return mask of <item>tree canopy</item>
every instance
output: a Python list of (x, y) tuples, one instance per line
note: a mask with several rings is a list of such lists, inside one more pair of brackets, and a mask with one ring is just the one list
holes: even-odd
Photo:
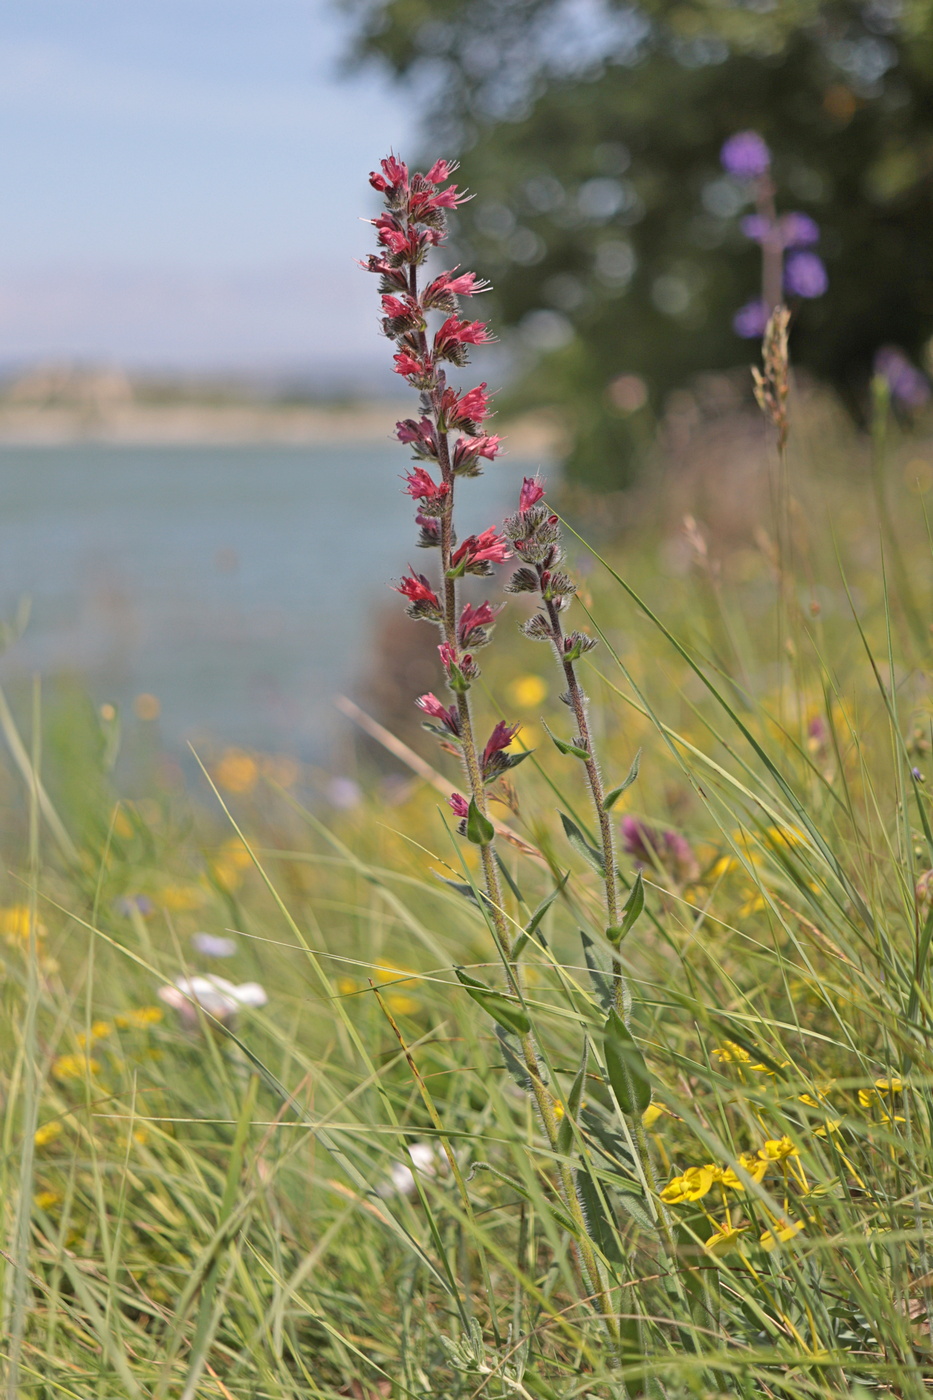
[(527, 371), (511, 395), (516, 403), (559, 405), (571, 430), (570, 474), (599, 487), (624, 485), (668, 393), (699, 374), (749, 363), (751, 347), (733, 329), (733, 315), (760, 287), (761, 251), (740, 226), (750, 207), (750, 186), (722, 169), (721, 145), (737, 131), (757, 130), (771, 149), (779, 210), (805, 213), (817, 223), (830, 286), (820, 299), (793, 301), (793, 359), (836, 389), (857, 416), (863, 408), (874, 356), (889, 345), (920, 361), (933, 330), (933, 5), (927, 0), (827, 4), (804, 0), (618, 4), (599, 0), (448, 0), (443, 9), (427, 0), (348, 0), (356, 18), (358, 57), (377, 57), (409, 84), (424, 113), (431, 154), (461, 154), (463, 180), (479, 193), (459, 214), (457, 252), (495, 283), (495, 307), (483, 306), (525, 352)]

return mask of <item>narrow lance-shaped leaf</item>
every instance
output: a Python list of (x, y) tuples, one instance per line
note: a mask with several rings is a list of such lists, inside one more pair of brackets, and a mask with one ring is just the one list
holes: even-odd
[(586, 1077), (588, 1060), (588, 1041), (584, 1039), (581, 1064), (568, 1096), (566, 1112), (560, 1124), (558, 1136), (558, 1150), (566, 1155), (572, 1146), (574, 1121), (580, 1107)]
[(621, 785), (613, 789), (605, 796), (603, 804), (604, 810), (608, 811), (625, 791), (634, 783), (638, 776), (642, 754), (642, 749), (638, 749), (628, 774)]
[(590, 865), (600, 876), (605, 876), (605, 865), (602, 853), (588, 843), (577, 825), (565, 813), (559, 812), (565, 833), (571, 845)]
[(543, 726), (557, 749), (561, 754), (574, 756), (586, 762), (590, 757), (590, 753), (586, 749), (563, 740), (559, 739), (542, 720)]
[(581, 929), (580, 934), (584, 957), (586, 962), (597, 998), (604, 1011), (608, 1012), (614, 1004), (613, 988), (610, 974), (599, 965), (596, 957), (594, 941)]
[(536, 934), (540, 924), (548, 910), (558, 897), (565, 887), (571, 874), (567, 871), (550, 894), (538, 905), (524, 929), (518, 936), (513, 946), (512, 953), (513, 958), (518, 958), (531, 937)]
[(476, 804), (475, 799), (471, 799), (468, 811), (466, 830), (466, 835), (471, 842), (480, 846), (487, 846), (491, 844), (495, 834), (492, 822), (480, 812)]
[(604, 1044), (607, 1072), (615, 1098), (623, 1114), (631, 1116), (641, 1115), (649, 1106), (651, 1099), (651, 1081), (645, 1061), (632, 1036), (619, 1014), (613, 1008), (607, 1020), (604, 1033)]
[(490, 1017), (506, 1029), (525, 1036), (530, 1030), (530, 1020), (519, 1004), (465, 973), (461, 968), (457, 967), (455, 971), (458, 979), (472, 999), (485, 1010)]
[(607, 937), (611, 943), (618, 947), (631, 930), (645, 906), (644, 886), (642, 872), (639, 870), (623, 909), (623, 918), (621, 924), (608, 927), (606, 931)]

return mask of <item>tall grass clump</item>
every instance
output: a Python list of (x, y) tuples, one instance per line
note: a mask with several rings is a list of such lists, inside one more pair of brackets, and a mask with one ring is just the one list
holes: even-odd
[[(459, 298), (482, 290), (473, 273), (423, 271), (458, 194), (443, 161), (422, 177), (390, 157), (372, 179), (386, 200), (373, 259), (398, 370), (420, 396), (418, 415), (397, 425), (416, 460), (406, 480), (429, 565), (398, 583), (413, 616), (437, 629), (439, 687), (417, 701), (442, 750), (435, 764), (386, 737), (420, 775), (400, 806), (368, 801), (326, 824), (270, 763), (232, 773), (204, 764), (205, 809), (158, 782), (133, 802), (120, 797), (114, 777), (118, 719), (112, 711), (52, 727), (44, 697), (0, 708), (10, 765), (0, 788), (7, 846), (2, 932), (3, 1356), (8, 1397), (524, 1397), (924, 1396), (932, 1379), (930, 943), (933, 938), (933, 701), (929, 686), (929, 540), (912, 487), (933, 474), (890, 415), (891, 381), (875, 380), (872, 460), (853, 438), (812, 429), (820, 411), (792, 389), (786, 307), (770, 306), (756, 388), (773, 442), (747, 536), (731, 549), (694, 518), (674, 537), (646, 524), (621, 542), (589, 547), (530, 476), (502, 527), (457, 540), (459, 492), (500, 447), (485, 429), (488, 392), (450, 382), (489, 330), (460, 316)], [(463, 591), (505, 563), (507, 605)]]

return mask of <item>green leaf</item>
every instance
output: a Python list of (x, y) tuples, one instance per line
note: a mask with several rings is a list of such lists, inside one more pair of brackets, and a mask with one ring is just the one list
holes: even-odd
[(636, 1223), (646, 1230), (657, 1233), (657, 1223), (650, 1214), (643, 1193), (634, 1188), (620, 1188), (616, 1199)]
[(558, 1150), (566, 1155), (572, 1146), (574, 1121), (579, 1110), (586, 1078), (588, 1058), (588, 1041), (584, 1039), (581, 1066), (575, 1078), (568, 1097), (566, 1111), (560, 1123), (558, 1135)]
[(507, 762), (508, 769), (512, 769), (516, 767), (536, 751), (526, 749), (524, 750), (519, 750), (513, 753), (507, 753), (503, 755)]
[(494, 853), (496, 863), (506, 883), (514, 896), (521, 903), (525, 903), (524, 898), (511, 873), (503, 861), (498, 851)]
[(635, 781), (638, 777), (642, 753), (642, 749), (638, 749), (628, 774), (622, 784), (608, 793), (604, 799), (603, 808), (607, 811), (613, 806), (618, 799)]
[(604, 1011), (609, 1012), (614, 1003), (612, 982), (608, 973), (598, 965), (594, 951), (595, 946), (593, 941), (582, 929), (580, 933), (584, 956), (591, 978), (597, 998)]
[(618, 1012), (613, 1009), (609, 1013), (604, 1032), (604, 1047), (608, 1077), (616, 1100), (622, 1113), (630, 1116), (641, 1115), (651, 1102), (651, 1080), (644, 1059), (631, 1034)]
[(466, 835), (471, 842), (480, 846), (487, 846), (491, 844), (495, 834), (492, 822), (480, 812), (476, 804), (475, 799), (471, 799), (468, 812), (466, 830)]
[(631, 930), (645, 906), (644, 886), (642, 872), (639, 870), (623, 909), (623, 919), (620, 925), (609, 926), (606, 931), (606, 936), (617, 948)]
[(542, 721), (543, 726), (557, 749), (561, 754), (574, 756), (584, 761), (589, 760), (590, 755), (587, 750), (560, 739), (552, 732), (546, 723)]
[(603, 1196), (588, 1168), (581, 1165), (577, 1171), (577, 1190), (584, 1209), (589, 1237), (606, 1258), (615, 1263), (621, 1263), (623, 1259), (615, 1223), (609, 1218)]
[[(515, 959), (520, 956), (532, 936), (536, 935), (540, 924), (548, 910), (565, 887), (570, 875), (569, 871), (562, 877), (553, 891), (538, 905), (524, 929), (517, 937), (512, 949), (512, 955)], [(538, 934), (537, 941), (543, 945), (544, 941), (543, 936)]]
[(475, 891), (473, 887), (467, 883), (452, 880), (442, 875), (436, 871), (431, 871), (434, 877), (459, 894), (468, 900), (474, 903), (478, 903)]
[(577, 825), (561, 811), (560, 816), (565, 833), (571, 845), (601, 876), (605, 877), (605, 865), (602, 852), (589, 844)]
[(491, 1018), (507, 1030), (513, 1031), (520, 1035), (526, 1035), (530, 1030), (530, 1020), (517, 1002), (471, 977), (459, 967), (455, 967), (456, 976), (471, 998), (486, 1011)]

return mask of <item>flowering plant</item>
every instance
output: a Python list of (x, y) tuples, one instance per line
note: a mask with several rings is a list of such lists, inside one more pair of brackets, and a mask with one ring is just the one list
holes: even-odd
[[(372, 221), (380, 248), (364, 265), (378, 276), (385, 335), (395, 343), (394, 368), (419, 395), (419, 414), (396, 423), (397, 439), (411, 450), (415, 464), (404, 480), (416, 510), (420, 547), (439, 551), (434, 578), (411, 569), (395, 588), (407, 600), (409, 617), (431, 623), (441, 633), (438, 651), (451, 700), (448, 704), (431, 691), (416, 699), (428, 729), (461, 761), (467, 796), (454, 791), (448, 799), (461, 835), (478, 847), (484, 888), (482, 903), (506, 976), (503, 993), (456, 969), (463, 988), (495, 1021), (507, 1063), (534, 1099), (558, 1172), (562, 1203), (572, 1222), (582, 1284), (615, 1341), (621, 1336), (570, 1158), (589, 1050), (585, 1043), (576, 1088), (565, 1103), (549, 1085), (523, 986), (519, 955), (536, 926), (536, 914), (526, 928), (515, 930), (505, 908), (488, 789), (528, 755), (510, 750), (520, 727), (498, 719), (484, 745), (477, 738), (470, 691), (480, 672), (475, 653), (490, 642), (499, 607), (462, 601), (459, 587), (466, 574), (488, 577), (494, 565), (517, 559), (507, 592), (536, 594), (541, 608), (521, 628), (528, 638), (550, 643), (567, 689), (562, 698), (573, 713), (576, 731), (569, 743), (552, 735), (559, 751), (583, 763), (599, 827), (599, 847), (591, 847), (576, 822), (560, 814), (569, 842), (599, 869), (605, 889), (605, 937), (616, 952), (609, 980), (596, 978), (597, 988), (609, 987), (602, 1043), (607, 1077), (641, 1162), (639, 1174), (643, 1184), (651, 1174), (642, 1120), (651, 1100), (650, 1078), (630, 1030), (630, 997), (617, 951), (645, 904), (640, 873), (623, 908), (609, 809), (637, 772), (637, 761), (626, 783), (606, 794), (587, 718), (587, 700), (576, 671), (577, 661), (597, 644), (585, 632), (564, 630), (562, 618), (577, 588), (564, 569), (559, 518), (544, 504), (545, 486), (538, 477), (523, 479), (517, 509), (499, 531), (493, 526), (458, 543), (454, 517), (459, 479), (477, 476), (500, 452), (500, 438), (484, 431), (490, 405), (486, 382), (466, 390), (450, 381), (450, 370), (467, 366), (470, 348), (493, 341), (486, 323), (461, 317), (459, 299), (488, 289), (473, 273), (450, 269), (425, 280), (423, 269), (430, 252), (444, 245), (447, 213), (470, 197), (449, 181), (457, 165), (440, 159), (425, 173), (414, 173), (392, 155), (369, 178), (385, 200), (385, 211)], [(432, 312), (443, 318), (433, 331), (429, 323)]]

